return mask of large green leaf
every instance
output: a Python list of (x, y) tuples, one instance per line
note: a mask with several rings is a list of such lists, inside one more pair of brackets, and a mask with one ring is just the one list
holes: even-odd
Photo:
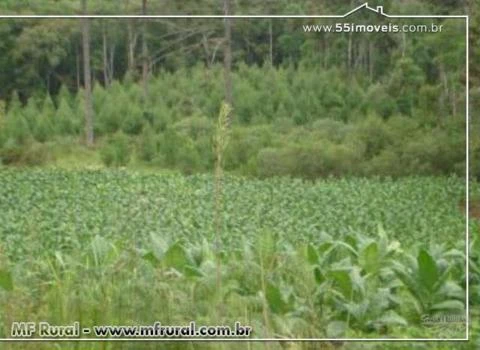
[(323, 243), (321, 243), (318, 248), (319, 251), (322, 255), (323, 257), (323, 254), (328, 254), (331, 250), (333, 246), (333, 243), (329, 241)]
[(418, 266), (418, 275), (419, 283), (425, 287), (429, 292), (434, 292), (434, 287), (439, 277), (438, 275), (438, 271), (436, 263), (430, 254), (426, 250), (422, 249), (419, 253), (417, 258)]
[(380, 267), (380, 262), (378, 245), (376, 242), (372, 242), (365, 246), (362, 250), (359, 257), (361, 265), (366, 272), (374, 274), (377, 272)]
[(284, 300), (281, 293), (280, 289), (276, 286), (271, 283), (268, 283), (266, 287), (266, 298), (269, 306), (272, 311), (272, 312), (282, 314), (288, 311), (289, 308), (287, 303)]
[(410, 293), (423, 305), (424, 303), (424, 294), (422, 291), (421, 284), (417, 280), (414, 274), (409, 271), (406, 266), (398, 262), (394, 263), (394, 271), (399, 280), (403, 283)]
[(150, 263), (155, 267), (156, 267), (159, 265), (160, 261), (153, 252), (154, 251), (150, 251), (143, 255), (143, 259), (144, 259)]
[(406, 326), (409, 324), (406, 320), (393, 310), (389, 310), (383, 315), (382, 315), (378, 321), (384, 324), (389, 325), (399, 325)]
[(431, 307), (431, 309), (437, 311), (452, 310), (456, 310), (461, 311), (465, 309), (464, 305), (461, 301), (455, 300), (447, 300), (436, 304)]
[(328, 277), (334, 280), (334, 285), (341, 293), (346, 299), (350, 299), (351, 298), (352, 290), (352, 282), (351, 280), (349, 271), (345, 270), (332, 270), (328, 272)]
[(321, 271), (319, 267), (315, 267), (314, 269), (314, 273), (315, 281), (318, 283), (316, 284), (321, 284), (325, 281), (325, 277), (323, 273)]
[(163, 261), (167, 267), (172, 267), (179, 271), (183, 271), (184, 268), (188, 265), (189, 261), (188, 256), (184, 248), (181, 244), (181, 242), (176, 242), (168, 248), (163, 257)]
[(194, 266), (188, 265), (186, 265), (183, 270), (183, 273), (188, 277), (200, 277), (204, 276), (203, 272), (198, 268)]
[(309, 263), (313, 265), (318, 263), (319, 258), (317, 252), (311, 243), (307, 247), (307, 259)]

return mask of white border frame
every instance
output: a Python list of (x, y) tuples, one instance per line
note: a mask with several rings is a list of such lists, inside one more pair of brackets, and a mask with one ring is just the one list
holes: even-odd
[(342, 15), (0, 15), (0, 19), (57, 18), (153, 18), (344, 18), (364, 8), (389, 18), (452, 18), (465, 19), (466, 29), (466, 82), (465, 86), (466, 94), (466, 190), (466, 234), (465, 253), (466, 287), (465, 310), (466, 333), (465, 338), (251, 338), (197, 338), (193, 337), (185, 338), (0, 338), (0, 342), (106, 342), (221, 342), (319, 342), (469, 342), (469, 238), (469, 15), (389, 15), (383, 12), (383, 6), (371, 7), (365, 3)]

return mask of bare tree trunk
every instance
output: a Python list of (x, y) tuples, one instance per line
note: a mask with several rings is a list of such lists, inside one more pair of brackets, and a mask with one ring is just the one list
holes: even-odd
[(134, 47), (135, 49), (134, 41), (133, 28), (133, 24), (131, 19), (128, 19), (127, 27), (128, 33), (128, 69), (129, 71), (133, 71), (135, 67), (135, 60)]
[(77, 91), (80, 91), (81, 86), (80, 77), (80, 55), (78, 45), (76, 48), (76, 77), (77, 87)]
[(103, 69), (104, 83), (105, 87), (108, 87), (110, 83), (109, 74), (108, 58), (108, 54), (107, 37), (105, 27), (105, 23), (103, 23), (102, 29), (103, 49)]
[(370, 82), (373, 81), (374, 62), (374, 47), (372, 41), (370, 41), (369, 44), (368, 60), (369, 68), (369, 78)]
[[(353, 58), (352, 51), (352, 32), (349, 32), (348, 37), (347, 57), (347, 74), (349, 78), (351, 76), (351, 72), (352, 56)], [(350, 6), (353, 6), (353, 0), (350, 1)]]
[(46, 80), (47, 92), (49, 94), (51, 94), (50, 89), (50, 78), (51, 74), (49, 71), (46, 75), (46, 79), (44, 80)]
[(354, 73), (355, 72), (357, 72), (362, 65), (363, 55), (363, 49), (362, 42), (358, 42), (358, 40), (355, 46), (354, 44), (353, 59), (352, 64)]
[(329, 51), (329, 46), (328, 44), (329, 42), (325, 33), (323, 37), (324, 56), (323, 63), (323, 67), (326, 69), (328, 67)]
[(110, 78), (109, 76), (110, 82), (113, 81), (115, 74), (114, 58), (115, 54), (115, 43), (112, 43), (111, 47), (110, 48), (110, 57), (109, 70)]
[(273, 27), (272, 18), (270, 18), (269, 21), (269, 51), (270, 65), (274, 66), (273, 65)]
[[(224, 18), (224, 28), (225, 32), (224, 43), (224, 70), (225, 92), (225, 100), (227, 104), (231, 107), (233, 103), (232, 88), (231, 67), (232, 63), (231, 42), (231, 18)], [(224, 15), (226, 16), (230, 15), (230, 0), (224, 0)], [(230, 112), (228, 120), (231, 122), (232, 113)]]
[(444, 91), (441, 98), (442, 102), (442, 105), (447, 108), (448, 108), (448, 104), (450, 99), (450, 92), (449, 88), (448, 79), (445, 69), (444, 64), (440, 63), (439, 69), (440, 73), (440, 76), (443, 83)]
[(351, 73), (352, 51), (352, 31), (351, 33), (350, 31), (348, 40), (347, 59), (347, 70), (349, 77)]
[[(86, 142), (88, 146), (92, 146), (94, 142), (93, 123), (93, 109), (91, 91), (91, 80), (90, 57), (90, 42), (89, 23), (89, 19), (84, 17), (82, 20), (82, 41), (83, 53), (84, 75), (85, 113), (84, 111), (85, 119), (85, 130)], [(87, 13), (87, 0), (82, 0), (82, 10), (84, 15), (88, 14)]]
[(457, 96), (455, 86), (455, 84), (452, 84), (452, 90), (451, 88), (452, 94), (452, 109), (453, 117), (455, 118), (457, 115)]
[(211, 68), (210, 59), (210, 51), (209, 49), (207, 36), (204, 34), (202, 34), (202, 44), (205, 54), (205, 63), (207, 68), (209, 69)]
[[(135, 58), (135, 51), (137, 36), (135, 32), (134, 34), (134, 25), (133, 21), (130, 17), (127, 21), (127, 51), (128, 71), (133, 73), (135, 69), (136, 65)], [(129, 0), (126, 0), (125, 5), (125, 12), (129, 14)]]
[[(142, 82), (143, 88), (144, 102), (146, 102), (148, 97), (148, 76), (149, 72), (148, 65), (148, 54), (147, 37), (146, 39), (147, 33), (147, 28), (146, 19), (143, 19), (142, 28)], [(147, 12), (147, 0), (142, 0), (142, 15), (145, 16)]]

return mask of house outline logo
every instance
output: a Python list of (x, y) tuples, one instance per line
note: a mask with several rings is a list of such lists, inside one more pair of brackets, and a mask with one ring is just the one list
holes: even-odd
[(391, 17), (385, 13), (384, 12), (383, 6), (376, 6), (376, 8), (370, 7), (367, 2), (355, 8), (343, 15), (343, 17), (347, 17), (355, 13), (364, 8), (365, 8), (375, 13), (382, 15), (386, 17)]

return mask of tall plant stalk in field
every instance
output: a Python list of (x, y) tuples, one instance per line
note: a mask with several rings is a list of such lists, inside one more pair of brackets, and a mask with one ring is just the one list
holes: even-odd
[(215, 241), (216, 254), (217, 258), (217, 274), (216, 279), (217, 287), (217, 291), (220, 291), (221, 283), (221, 232), (223, 224), (223, 170), (224, 154), (228, 143), (230, 134), (229, 121), (229, 116), (231, 112), (231, 108), (229, 104), (223, 103), (221, 107), (214, 137), (215, 172), (214, 177), (214, 202), (215, 200), (214, 209)]

